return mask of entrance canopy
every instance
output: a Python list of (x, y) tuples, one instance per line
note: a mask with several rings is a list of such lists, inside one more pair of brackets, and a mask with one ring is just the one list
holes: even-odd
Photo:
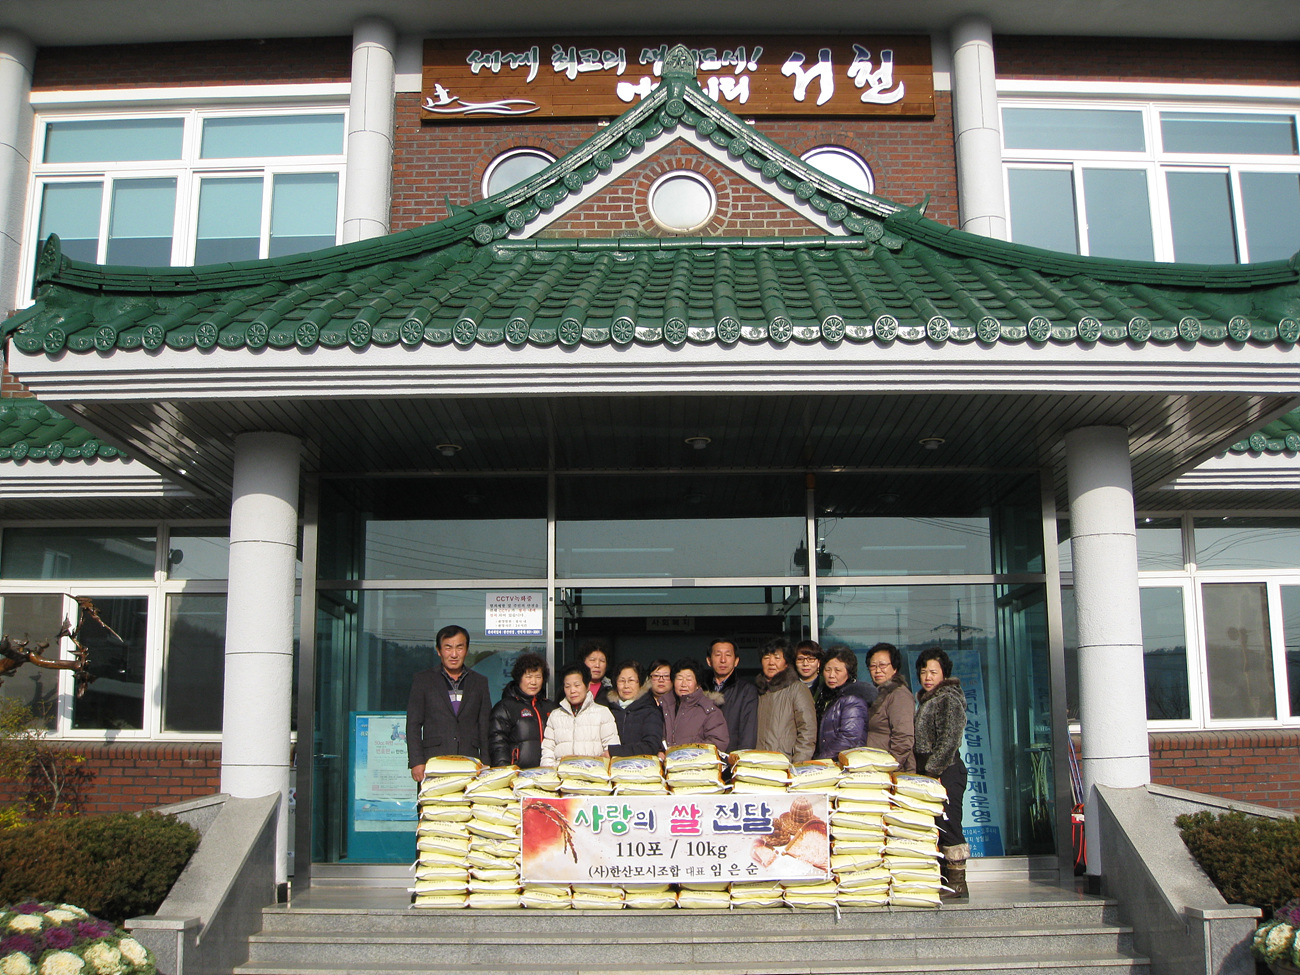
[[(1129, 428), (1135, 487), (1152, 489), (1286, 412), (1300, 393), (1300, 277), (1296, 260), (1240, 267), (1142, 263), (1068, 256), (970, 235), (929, 220), (921, 211), (848, 188), (804, 163), (714, 102), (698, 87), (688, 52), (679, 47), (665, 67), (663, 85), (588, 141), (523, 184), (417, 230), (286, 258), (184, 269), (98, 267), (67, 259), (52, 236), (37, 262), (36, 303), (5, 324), (11, 370), (37, 394), (100, 437), (199, 493), (220, 497), (229, 491), (234, 433), (261, 429), (294, 433), (310, 444), (308, 467), (321, 472), (673, 470), (706, 462), (711, 469), (1055, 468), (1063, 485), (1061, 435), (1076, 426), (1104, 424)], [(685, 141), (786, 204), (815, 230), (811, 235), (782, 237), (551, 238), (548, 223), (601, 192), (614, 178), (676, 141)], [(683, 442), (697, 435), (712, 441), (702, 455)]]

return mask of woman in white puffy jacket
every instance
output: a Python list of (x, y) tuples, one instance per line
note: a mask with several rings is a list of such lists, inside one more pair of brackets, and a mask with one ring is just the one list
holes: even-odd
[(606, 706), (596, 703), (589, 689), (590, 674), (583, 664), (572, 664), (561, 670), (560, 679), (563, 697), (547, 719), (542, 745), (541, 766), (555, 766), (559, 760), (570, 756), (609, 757), (609, 747), (620, 743), (615, 720), (611, 712)]

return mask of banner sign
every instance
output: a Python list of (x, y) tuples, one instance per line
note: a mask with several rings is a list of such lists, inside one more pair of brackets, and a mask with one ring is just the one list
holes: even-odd
[(643, 883), (825, 880), (829, 878), (829, 831), (825, 793), (793, 794), (523, 798), (521, 879), (525, 883)]
[(350, 785), (353, 828), (356, 832), (394, 832), (408, 834), (417, 818), (415, 790), (409, 771), (405, 729), (405, 714), (401, 712), (352, 712), (351, 760), (352, 764)]
[[(424, 47), (422, 119), (426, 121), (483, 120), (521, 116), (532, 118), (616, 117), (659, 85), (665, 57), (677, 40), (598, 37), (594, 38), (495, 38), (474, 43), (461, 40), (426, 40)], [(891, 36), (725, 37), (688, 39), (698, 65), (697, 77), (709, 96), (739, 115), (877, 115), (933, 117), (935, 111), (930, 39), (924, 35)]]
[(541, 593), (519, 592), (489, 592), (486, 597), (485, 625), (484, 634), (489, 637), (500, 636), (543, 636), (545, 599)]

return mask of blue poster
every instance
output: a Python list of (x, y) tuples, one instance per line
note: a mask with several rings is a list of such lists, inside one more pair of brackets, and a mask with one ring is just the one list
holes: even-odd
[(971, 848), (972, 857), (1004, 856), (1004, 850), (1001, 833), (1001, 823), (1004, 813), (997, 799), (1002, 795), (1002, 770), (998, 763), (988, 760), (992, 754), (988, 718), (988, 705), (980, 652), (974, 650), (951, 650), (950, 655), (953, 661), (953, 676), (960, 680), (967, 704), (967, 721), (961, 754), (968, 771), (968, 781), (963, 802), (963, 831)]
[(414, 841), (417, 818), (416, 787), (408, 770), (404, 712), (352, 712), (350, 716), (351, 729), (348, 784), (349, 804), (347, 861), (404, 862), (414, 858)]

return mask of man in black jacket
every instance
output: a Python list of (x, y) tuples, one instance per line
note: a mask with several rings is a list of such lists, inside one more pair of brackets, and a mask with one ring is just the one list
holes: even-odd
[(437, 632), (436, 643), (441, 665), (418, 673), (414, 677), (408, 705), (406, 732), (409, 765), (413, 780), (418, 783), (423, 780), (427, 758), (447, 754), (463, 755), (483, 760), (488, 759), (489, 725), (491, 706), (489, 685), (485, 677), (464, 667), (468, 651), (468, 633), (462, 626), (450, 625)]
[(758, 695), (757, 688), (750, 682), (741, 678), (737, 673), (738, 659), (735, 641), (729, 638), (717, 638), (712, 641), (706, 658), (711, 671), (711, 685), (708, 689), (723, 694), (724, 702), (721, 708), (727, 723), (729, 738), (728, 751), (754, 748), (757, 735), (757, 717)]

